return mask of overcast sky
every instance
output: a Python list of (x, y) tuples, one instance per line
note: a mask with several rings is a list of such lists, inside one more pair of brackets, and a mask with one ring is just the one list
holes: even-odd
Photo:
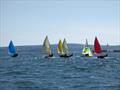
[(100, 43), (106, 45), (107, 43), (111, 45), (119, 45), (120, 43), (120, 1), (118, 0), (0, 0), (0, 46), (8, 46), (10, 40), (13, 40), (14, 44), (17, 45), (41, 45), (46, 35), (48, 35), (49, 40), (51, 44), (57, 44), (59, 39), (64, 39), (65, 37), (68, 43), (73, 43), (84, 44), (87, 37), (89, 44), (93, 44), (95, 36), (97, 36)]

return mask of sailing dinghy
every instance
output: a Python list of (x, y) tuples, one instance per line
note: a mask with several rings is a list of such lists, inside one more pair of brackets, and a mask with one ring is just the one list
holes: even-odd
[(53, 57), (53, 54), (51, 50), (50, 45), (48, 38), (48, 37), (47, 35), (43, 43), (43, 47), (46, 55), (45, 58), (52, 57)]
[(93, 56), (90, 48), (88, 45), (88, 42), (86, 38), (86, 43), (84, 47), (82, 52), (82, 56), (90, 57)]
[(95, 37), (94, 46), (94, 51), (93, 49), (94, 55), (98, 58), (104, 58), (108, 56), (108, 54), (107, 53), (103, 53), (102, 50), (101, 46), (97, 38), (98, 37)]
[(8, 54), (13, 57), (15, 57), (19, 55), (16, 53), (16, 49), (12, 41), (10, 41), (8, 48)]
[(60, 57), (64, 57), (67, 58), (72, 56), (74, 55), (70, 53), (69, 50), (66, 40), (65, 38), (63, 42), (63, 44), (61, 40), (59, 40), (57, 51)]

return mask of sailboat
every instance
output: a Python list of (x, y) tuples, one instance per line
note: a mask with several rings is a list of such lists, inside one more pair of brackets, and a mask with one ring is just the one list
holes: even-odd
[(86, 56), (91, 57), (92, 55), (92, 53), (90, 47), (88, 46), (88, 42), (86, 38), (86, 43), (84, 47), (82, 52), (82, 56)]
[(60, 57), (67, 57), (65, 58), (70, 57), (74, 55), (70, 53), (69, 50), (66, 40), (65, 38), (63, 42), (63, 44), (61, 40), (59, 40), (57, 51)]
[(109, 44), (107, 42), (106, 48), (107, 48), (106, 52), (110, 52), (111, 51), (110, 48)]
[(8, 54), (13, 57), (15, 57), (19, 55), (16, 53), (16, 49), (12, 41), (13, 40), (11, 40), (8, 47)]
[(47, 55), (46, 54), (45, 58), (52, 57), (53, 57), (53, 54), (51, 50), (50, 45), (48, 38), (48, 36), (46, 36), (45, 41), (44, 39), (43, 46), (44, 50)]
[(104, 58), (108, 56), (108, 54), (107, 53), (103, 53), (102, 50), (101, 46), (97, 38), (98, 37), (95, 37), (94, 46), (94, 51), (93, 49), (94, 55), (98, 58)]

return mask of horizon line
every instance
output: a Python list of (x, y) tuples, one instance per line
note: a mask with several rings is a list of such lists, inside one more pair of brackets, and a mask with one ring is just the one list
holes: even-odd
[[(13, 45), (17, 47), (22, 46), (42, 46), (44, 44), (25, 44), (21, 45)], [(80, 45), (84, 45), (86, 44), (74, 43), (67, 43), (68, 45), (73, 44)], [(120, 46), (120, 43), (119, 45), (115, 44), (116, 45), (110, 44), (108, 44), (109, 46)], [(55, 43), (51, 44), (50, 43), (50, 47), (52, 45), (58, 45)], [(107, 44), (100, 44), (102, 46), (106, 46)], [(89, 44), (89, 46), (93, 46), (95, 44)], [(1, 48), (4, 47), (9, 47), (7, 46), (0, 46)]]

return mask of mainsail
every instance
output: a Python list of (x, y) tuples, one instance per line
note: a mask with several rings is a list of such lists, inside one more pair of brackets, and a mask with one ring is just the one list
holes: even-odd
[(95, 37), (94, 46), (94, 53), (102, 53), (102, 50), (99, 42), (97, 38), (98, 37)]
[(63, 52), (68, 55), (69, 53), (69, 49), (67, 44), (66, 39), (64, 39), (63, 44)]
[(12, 41), (10, 41), (8, 48), (8, 53), (11, 54), (15, 54), (16, 52), (15, 46), (14, 45)]
[(48, 38), (48, 37), (47, 35), (43, 43), (43, 46), (46, 54), (51, 55), (52, 54), (49, 41)]
[(59, 41), (57, 50), (58, 54), (64, 54), (63, 49), (62, 41), (60, 39)]
[(85, 47), (88, 47), (88, 40), (86, 39)]

